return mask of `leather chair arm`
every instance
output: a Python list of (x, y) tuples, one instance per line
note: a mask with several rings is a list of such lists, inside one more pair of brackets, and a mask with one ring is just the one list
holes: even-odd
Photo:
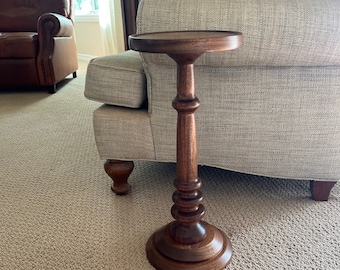
[[(37, 59), (37, 66), (39, 78), (41, 85), (53, 85), (57, 78), (55, 76), (55, 71), (53, 65), (53, 55), (55, 54), (55, 50), (56, 44), (61, 42), (60, 38), (61, 39), (68, 40), (74, 39), (74, 35), (73, 22), (69, 19), (61, 15), (53, 13), (44, 13), (38, 20), (37, 30), (38, 30), (39, 49)], [(57, 61), (61, 61), (60, 59)]]
[(73, 22), (69, 19), (61, 15), (54, 13), (44, 13), (38, 20), (38, 27), (37, 25), (38, 33), (39, 37), (40, 35), (50, 37), (71, 37), (73, 34)]

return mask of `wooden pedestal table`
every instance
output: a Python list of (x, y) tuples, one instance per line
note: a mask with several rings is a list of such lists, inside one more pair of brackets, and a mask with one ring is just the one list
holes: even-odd
[(176, 189), (172, 197), (174, 204), (171, 209), (171, 213), (175, 220), (154, 233), (147, 242), (146, 247), (147, 256), (151, 264), (157, 269), (175, 270), (186, 269), (198, 270), (223, 269), (230, 261), (232, 253), (231, 243), (225, 234), (215, 227), (201, 220), (205, 213), (205, 209), (201, 202), (203, 197), (200, 191), (201, 181), (198, 177), (198, 171), (195, 122), (194, 112), (201, 105), (195, 94), (194, 79), (194, 62), (202, 53), (232, 50), (240, 47), (242, 43), (242, 34), (237, 32), (219, 31), (181, 31), (177, 32), (166, 32), (139, 34), (130, 36), (129, 40), (131, 49), (142, 52), (155, 53), (165, 53), (177, 62), (177, 95), (173, 101), (173, 107), (178, 111), (177, 128), (177, 170), (174, 185)]

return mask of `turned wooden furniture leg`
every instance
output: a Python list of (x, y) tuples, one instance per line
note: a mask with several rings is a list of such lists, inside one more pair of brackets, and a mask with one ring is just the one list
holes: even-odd
[(113, 160), (109, 159), (104, 163), (104, 168), (106, 172), (110, 177), (113, 181), (112, 188), (111, 186), (112, 191), (119, 195), (123, 195), (128, 193), (130, 189), (130, 186), (128, 182), (128, 178), (133, 170), (135, 164), (131, 161), (127, 161)]
[(178, 113), (177, 124), (177, 171), (174, 183), (176, 190), (172, 196), (174, 204), (171, 209), (171, 213), (175, 220), (152, 235), (147, 243), (146, 248), (148, 258), (151, 263), (156, 269), (175, 270), (197, 270), (220, 269), (224, 268), (230, 261), (232, 254), (232, 248), (229, 240), (224, 233), (215, 227), (201, 220), (205, 214), (205, 207), (201, 204), (203, 196), (200, 190), (202, 182), (198, 177), (197, 147), (196, 142), (195, 111), (200, 105), (199, 99), (195, 96), (194, 77), (194, 66), (193, 62), (199, 57), (199, 54), (184, 54), (176, 55), (174, 54), (168, 55), (177, 62), (178, 72), (177, 71), (178, 80), (178, 92), (172, 104)]
[(336, 183), (336, 181), (310, 181), (311, 192), (312, 194), (312, 199), (316, 201), (327, 201), (329, 197), (330, 192), (333, 187)]

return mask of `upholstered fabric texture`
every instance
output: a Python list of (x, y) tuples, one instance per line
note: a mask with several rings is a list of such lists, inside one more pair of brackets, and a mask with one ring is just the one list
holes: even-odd
[[(340, 179), (340, 24), (340, 2), (329, 0), (278, 1), (248, 0), (233, 1), (229, 0), (202, 0), (170, 1), (143, 0), (138, 11), (138, 33), (169, 30), (208, 29), (231, 30), (244, 32), (244, 43), (242, 48), (224, 53), (208, 53), (199, 58), (195, 67), (196, 93), (202, 104), (196, 111), (196, 120), (199, 163), (236, 171), (273, 177), (309, 180), (326, 180), (331, 181)], [(123, 91), (136, 83), (129, 69), (123, 76), (124, 63), (119, 63), (121, 55), (109, 58), (110, 73), (106, 73), (92, 62), (89, 68), (98, 69), (93, 81), (87, 81), (91, 90), (98, 89), (101, 102), (116, 105), (100, 107), (95, 113), (94, 124), (97, 146), (102, 159), (110, 158), (131, 160), (140, 159), (163, 161), (176, 161), (176, 121), (177, 113), (171, 105), (176, 93), (177, 74), (175, 62), (166, 55), (142, 53), (142, 62), (147, 80), (147, 108), (127, 109), (126, 101), (118, 100)], [(105, 88), (112, 89), (110, 100), (106, 100)], [(125, 96), (133, 96), (135, 89)], [(141, 90), (144, 84), (136, 85)], [(109, 82), (106, 77), (115, 79)]]
[[(133, 154), (133, 160), (155, 160), (156, 158), (154, 148), (152, 132), (150, 119), (150, 115), (144, 110), (139, 110), (127, 108), (120, 108), (108, 105), (103, 105), (94, 112), (94, 126), (98, 150), (98, 151), (103, 158), (116, 158), (116, 153), (120, 153), (120, 159), (132, 159), (132, 152)], [(107, 141), (115, 137), (114, 141)], [(117, 134), (122, 135), (116, 137)]]
[[(276, 177), (288, 177), (298, 179), (332, 180), (340, 178), (340, 147), (339, 143), (340, 127), (336, 123), (340, 122), (339, 85), (339, 67), (310, 68), (289, 67), (285, 68), (205, 68), (196, 68), (196, 92), (201, 101), (201, 106), (196, 112), (199, 160), (199, 164), (206, 164), (238, 171)], [(142, 110), (133, 111), (117, 107), (99, 109), (95, 114), (95, 129), (98, 146), (102, 158), (145, 159), (165, 161), (176, 161), (176, 112), (170, 104), (176, 93), (176, 69), (169, 67), (153, 66), (150, 72), (152, 76), (152, 112), (149, 116)], [(138, 149), (147, 149), (142, 156)], [(169, 91), (163, 91), (165, 84)], [(134, 138), (138, 133), (138, 140)]]
[[(188, 0), (184, 1), (170, 0), (162, 2), (162, 7), (159, 6), (159, 0), (147, 0), (140, 3), (137, 28), (137, 32), (171, 31), (178, 30), (220, 30), (239, 31), (244, 34), (244, 43), (241, 49), (230, 52), (222, 52), (204, 55), (196, 61), (195, 65), (236, 66), (315, 66), (340, 65), (340, 48), (339, 44), (340, 30), (340, 1), (336, 0), (297, 0), (274, 1), (252, 0)], [(145, 59), (146, 63), (172, 64), (172, 60), (163, 55), (157, 54), (150, 54)]]
[(146, 80), (140, 56), (138, 52), (132, 51), (127, 51), (114, 56), (111, 55), (92, 59), (87, 71), (87, 83), (85, 87), (85, 96), (89, 99), (112, 105), (116, 105), (133, 108), (139, 108), (146, 100)]

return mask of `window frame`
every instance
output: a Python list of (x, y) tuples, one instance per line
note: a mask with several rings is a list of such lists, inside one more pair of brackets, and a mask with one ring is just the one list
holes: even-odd
[[(76, 9), (75, 8), (74, 13), (75, 22), (99, 22), (99, 13), (98, 9), (93, 9), (88, 12), (90, 13), (86, 13), (80, 14), (78, 11), (77, 13), (78, 9)], [(95, 1), (97, 1), (97, 8), (98, 6), (98, 0), (91, 0), (92, 6), (92, 8), (95, 8), (96, 4), (95, 5)]]
[(93, 14), (89, 15), (76, 15), (74, 16), (75, 20), (75, 22), (99, 22), (99, 15), (97, 14)]

